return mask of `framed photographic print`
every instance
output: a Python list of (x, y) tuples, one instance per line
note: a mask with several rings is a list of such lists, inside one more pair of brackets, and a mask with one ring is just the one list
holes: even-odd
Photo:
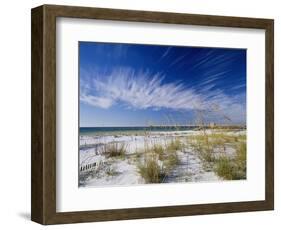
[(51, 5), (43, 5), (32, 10), (32, 211), (31, 219), (42, 224), (52, 224), (131, 219), (265, 210), (274, 209), (274, 98), (273, 65), (274, 61), (273, 20), (264, 19), (138, 11)]

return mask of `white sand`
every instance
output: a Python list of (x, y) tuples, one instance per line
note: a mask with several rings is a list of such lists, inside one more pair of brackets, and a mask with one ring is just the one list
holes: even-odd
[[(197, 135), (199, 131), (174, 131), (170, 132), (151, 132), (149, 136), (140, 135), (106, 136), (80, 136), (80, 170), (87, 165), (93, 166), (80, 172), (80, 186), (97, 186), (118, 185), (122, 185), (145, 184), (143, 178), (139, 175), (135, 160), (136, 153), (141, 153), (145, 149), (149, 148), (155, 144), (159, 144), (164, 145), (177, 136), (181, 140), (185, 140), (191, 135)], [(164, 178), (164, 183), (182, 182), (213, 181), (221, 180), (214, 172), (206, 170), (203, 165), (197, 154), (193, 152), (191, 148), (186, 147), (182, 152), (178, 151), (177, 154), (181, 162)], [(125, 159), (119, 159), (107, 158), (99, 153), (103, 145), (112, 143), (124, 144), (126, 148), (126, 154)], [(225, 153), (231, 156), (236, 152), (233, 148), (226, 146)], [(245, 134), (245, 131), (240, 131), (236, 132), (228, 132), (232, 135), (238, 135)], [(216, 154), (220, 154), (221, 151), (218, 149)]]

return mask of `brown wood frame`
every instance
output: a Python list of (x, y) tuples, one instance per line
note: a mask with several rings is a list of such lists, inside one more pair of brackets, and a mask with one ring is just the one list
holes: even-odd
[[(172, 13), (137, 11), (110, 9), (66, 6), (44, 5), (32, 9), (32, 108), (32, 141), (31, 174), (31, 220), (43, 224), (53, 224), (131, 219), (165, 217), (204, 214), (226, 213), (265, 210), (274, 210), (274, 77), (273, 73), (274, 67), (274, 21), (270, 19), (264, 19), (217, 16)], [(56, 21), (56, 17), (65, 17), (95, 19), (127, 21), (138, 22), (163, 23), (231, 27), (264, 29), (266, 33), (266, 54), (265, 59), (266, 69), (265, 73), (266, 77), (266, 148), (265, 173), (266, 181), (264, 201), (256, 201), (225, 203), (190, 205), (156, 207), (95, 211), (63, 212), (56, 212)]]

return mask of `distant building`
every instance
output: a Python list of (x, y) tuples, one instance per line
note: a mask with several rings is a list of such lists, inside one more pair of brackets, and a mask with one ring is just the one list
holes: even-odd
[(217, 125), (213, 122), (210, 122), (209, 125), (210, 128), (213, 128)]

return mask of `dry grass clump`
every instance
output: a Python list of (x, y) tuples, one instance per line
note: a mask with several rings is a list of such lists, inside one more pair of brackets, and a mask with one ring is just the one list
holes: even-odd
[[(246, 135), (230, 135), (224, 132), (214, 133), (208, 133), (204, 132), (200, 135), (196, 135), (189, 138), (189, 142), (191, 146), (198, 154), (201, 159), (205, 165), (212, 169), (217, 175), (227, 180), (231, 180), (246, 179)], [(226, 146), (236, 149), (236, 153), (234, 157), (228, 156), (226, 154)], [(217, 154), (215, 153), (219, 151), (222, 155)]]
[(208, 163), (213, 162), (215, 161), (215, 157), (213, 153), (214, 148), (214, 144), (213, 146), (209, 136), (204, 134), (201, 135), (195, 135), (191, 137), (190, 138), (191, 146), (198, 154), (200, 158), (204, 161)]
[(231, 180), (235, 179), (236, 175), (235, 176), (236, 172), (235, 165), (228, 157), (224, 156), (222, 156), (217, 160), (215, 168), (215, 173), (219, 176), (227, 180)]
[(242, 171), (246, 178), (246, 163), (247, 159), (246, 152), (246, 143), (241, 143), (241, 144), (237, 146), (236, 151), (236, 155), (237, 153), (235, 160), (236, 158), (236, 162), (240, 171)]
[(146, 183), (161, 183), (163, 179), (165, 176), (165, 172), (163, 167), (160, 163), (157, 154), (148, 154), (144, 159), (144, 161), (138, 165), (139, 172), (140, 174), (144, 179)]
[(146, 154), (146, 155), (142, 162), (138, 164), (138, 167), (139, 173), (144, 179), (146, 183), (162, 183), (165, 177), (175, 166), (179, 164), (180, 161), (176, 152), (173, 153), (165, 154), (165, 159), (161, 160), (160, 159), (158, 154), (152, 153)]
[(223, 133), (212, 133), (208, 135), (208, 137), (210, 144), (213, 148), (215, 147), (219, 147), (223, 146), (227, 143), (235, 141), (232, 136), (229, 136)]
[(108, 143), (110, 144), (105, 144), (102, 148), (102, 149), (101, 153), (107, 156), (108, 157), (123, 157), (125, 155), (126, 151), (126, 145), (123, 143)]
[(173, 139), (167, 144), (166, 149), (168, 152), (174, 152), (179, 151), (183, 149), (183, 145), (179, 139), (178, 138), (174, 138), (176, 139)]
[(237, 136), (238, 140), (238, 141), (242, 142), (246, 142), (246, 134), (242, 134)]
[(160, 155), (164, 154), (165, 149), (164, 149), (162, 145), (160, 144), (155, 143), (152, 147), (152, 151), (157, 154)]
[(179, 139), (174, 139), (166, 144), (164, 148), (160, 143), (154, 143), (149, 152), (146, 152), (144, 158), (138, 165), (139, 173), (144, 179), (146, 183), (161, 183), (164, 179), (175, 166), (179, 164), (180, 161), (176, 152), (177, 151), (183, 148), (182, 144)]
[(234, 158), (223, 156), (217, 159), (215, 165), (215, 172), (221, 177), (227, 180), (233, 180), (246, 179), (246, 145), (245, 143), (241, 143), (237, 146), (236, 153), (236, 154)]
[(201, 150), (210, 152), (214, 150), (214, 148), (222, 148), (227, 144), (234, 144), (238, 142), (239, 140), (237, 136), (232, 135), (228, 135), (220, 132), (221, 133), (204, 133), (200, 135), (195, 135), (190, 138), (191, 140), (191, 145), (200, 152)]
[(166, 172), (168, 172), (174, 168), (174, 167), (180, 163), (180, 160), (176, 152), (168, 154), (166, 158), (163, 163), (164, 167)]
[(199, 153), (199, 157), (204, 161), (208, 163), (212, 163), (215, 162), (216, 158), (214, 153), (210, 151), (204, 150), (206, 151), (203, 151)]

